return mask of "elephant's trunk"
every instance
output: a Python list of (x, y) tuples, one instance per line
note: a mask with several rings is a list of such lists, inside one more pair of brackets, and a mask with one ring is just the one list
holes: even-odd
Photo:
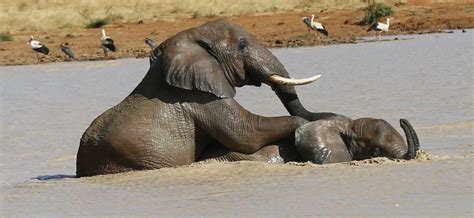
[(339, 116), (339, 115), (332, 113), (325, 113), (327, 112), (319, 113), (313, 113), (308, 111), (301, 103), (294, 87), (287, 85), (276, 85), (274, 84), (271, 86), (289, 113), (294, 116), (298, 116), (303, 118), (309, 121), (316, 121), (316, 120)]
[(325, 118), (333, 117), (338, 115), (331, 113), (313, 113), (308, 111), (301, 103), (295, 90), (294, 85), (298, 85), (307, 84), (316, 80), (320, 77), (316, 76), (305, 79), (296, 80), (292, 79), (286, 69), (270, 51), (262, 47), (258, 49), (258, 58), (247, 63), (251, 63), (245, 66), (249, 69), (255, 69), (259, 72), (257, 80), (263, 82), (272, 87), (289, 113), (294, 116), (299, 116), (309, 121), (313, 121)]
[(389, 158), (390, 157), (396, 158), (398, 159), (402, 159), (406, 157), (408, 152), (409, 152), (407, 148), (408, 147), (403, 146), (399, 144), (396, 144), (398, 145), (387, 147), (385, 148), (387, 152)]
[(414, 129), (408, 121), (409, 120), (404, 119), (400, 119), (400, 125), (404, 131), (405, 133), (407, 142), (408, 150), (405, 156), (405, 159), (414, 159), (416, 156), (416, 154), (419, 149), (419, 140), (416, 133)]

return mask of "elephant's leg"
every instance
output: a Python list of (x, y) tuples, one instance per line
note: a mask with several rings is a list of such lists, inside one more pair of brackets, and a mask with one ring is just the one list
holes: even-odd
[(352, 157), (348, 149), (344, 140), (345, 131), (350, 130), (352, 121), (348, 118), (343, 118), (320, 120), (306, 124), (296, 130), (295, 146), (304, 161), (311, 161), (318, 164), (323, 164), (341, 162), (351, 161)]
[(282, 163), (283, 161), (279, 154), (279, 150), (277, 145), (269, 145), (262, 148), (256, 152), (251, 154), (245, 154), (233, 151), (219, 144), (215, 144), (207, 147), (198, 161), (209, 162), (215, 162), (213, 161), (222, 162), (245, 161), (256, 161), (278, 163)]
[(294, 139), (292, 138), (290, 139), (286, 139), (274, 144), (265, 146), (256, 152), (251, 154), (245, 154), (233, 151), (224, 146), (217, 142), (210, 145), (203, 151), (201, 156), (198, 161), (211, 162), (216, 161), (220, 162), (245, 161), (257, 161), (273, 163), (282, 163), (290, 161), (295, 161), (299, 159), (299, 156), (295, 148), (293, 143)]
[(264, 117), (253, 114), (246, 110), (233, 99), (229, 98), (211, 102), (200, 108), (196, 111), (195, 118), (198, 128), (202, 129), (206, 132), (213, 138), (224, 146), (233, 151), (246, 154), (254, 153), (264, 146), (269, 145), (283, 139), (293, 137), (296, 128), (308, 122), (302, 118), (294, 116), (270, 117)]

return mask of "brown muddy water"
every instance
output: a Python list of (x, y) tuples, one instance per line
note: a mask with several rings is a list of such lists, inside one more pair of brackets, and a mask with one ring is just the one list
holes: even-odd
[[(396, 127), (399, 118), (407, 118), (418, 131), (423, 149), (428, 153), (413, 161), (397, 161), (380, 158), (366, 161), (319, 166), (308, 164), (272, 164), (253, 162), (197, 164), (186, 167), (75, 179), (75, 157), (80, 136), (94, 118), (102, 112), (122, 100), (140, 82), (148, 67), (148, 59), (125, 59), (102, 62), (77, 62), (24, 66), (0, 67), (1, 100), (0, 195), (0, 217), (61, 216), (306, 216), (330, 215), (341, 216), (472, 216), (473, 212), (474, 108), (473, 29), (466, 33), (438, 34), (410, 36), (409, 40), (273, 50), (294, 77), (302, 77), (321, 72), (324, 76), (315, 84), (297, 88), (303, 103), (312, 111), (332, 111), (356, 118), (366, 116), (384, 118)], [(285, 115), (285, 110), (269, 87), (238, 89), (238, 101), (252, 112), (268, 116)]]

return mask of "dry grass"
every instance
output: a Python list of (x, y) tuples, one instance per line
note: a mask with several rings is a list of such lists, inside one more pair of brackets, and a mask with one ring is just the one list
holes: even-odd
[(329, 7), (334, 8), (350, 6), (362, 6), (368, 1), (360, 0), (334, 1), (330, 0), (227, 0), (105, 0), (98, 1), (93, 0), (0, 0), (0, 32), (31, 31), (49, 31), (53, 30), (83, 27), (92, 21), (98, 19), (106, 19), (113, 23), (128, 22), (136, 22), (140, 20), (151, 21), (172, 21), (176, 19), (187, 18), (229, 16), (238, 16), (280, 12), (289, 11), (303, 11), (327, 9)]

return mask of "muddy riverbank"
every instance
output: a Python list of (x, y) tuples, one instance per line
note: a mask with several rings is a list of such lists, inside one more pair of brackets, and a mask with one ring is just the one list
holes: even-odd
[[(366, 32), (368, 26), (359, 24), (364, 15), (363, 9), (332, 9), (316, 11), (301, 11), (277, 13), (255, 16), (225, 17), (223, 18), (240, 25), (253, 34), (261, 41), (269, 47), (294, 47), (324, 45), (347, 43), (356, 43), (358, 37), (371, 36), (375, 34)], [(15, 41), (7, 42), (0, 42), (0, 65), (11, 65), (34, 64), (38, 63), (36, 55), (26, 43), (32, 34), (52, 51), (49, 56), (40, 56), (39, 63), (58, 62), (68, 60), (59, 48), (60, 43), (68, 42), (78, 61), (91, 60), (105, 60), (100, 44), (100, 28), (97, 29), (81, 29), (59, 30), (44, 32), (17, 32), (12, 34)], [(402, 34), (417, 34), (439, 32), (443, 32), (448, 29), (459, 29), (474, 28), (474, 2), (468, 3), (407, 4), (394, 6), (395, 14), (391, 23), (389, 35)], [(150, 50), (142, 40), (146, 37), (153, 39), (159, 43), (180, 31), (219, 17), (202, 17), (194, 19), (181, 19), (171, 22), (157, 22), (144, 20), (140, 22), (130, 23), (116, 23), (107, 25), (103, 27), (115, 41), (118, 47), (118, 52), (112, 54), (106, 59), (114, 59), (128, 57), (146, 57)], [(310, 16), (315, 13), (318, 21), (324, 24), (329, 32), (329, 37), (319, 36), (314, 32), (307, 36), (307, 27), (301, 21), (301, 16)]]

